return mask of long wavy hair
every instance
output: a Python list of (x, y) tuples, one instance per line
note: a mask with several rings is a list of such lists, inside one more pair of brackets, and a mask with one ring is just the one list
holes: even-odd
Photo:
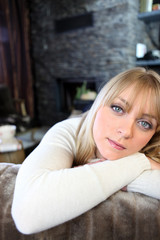
[(97, 112), (101, 106), (109, 106), (114, 99), (120, 95), (123, 91), (132, 86), (133, 86), (133, 91), (130, 97), (131, 107), (138, 94), (143, 94), (143, 100), (141, 104), (141, 109), (143, 109), (145, 105), (146, 101), (148, 97), (148, 93), (151, 92), (150, 103), (150, 108), (155, 114), (157, 122), (157, 126), (156, 131), (152, 138), (147, 144), (141, 151), (143, 153), (147, 156), (160, 163), (160, 75), (154, 71), (145, 69), (145, 68), (138, 67), (126, 71), (119, 74), (114, 77), (106, 83), (97, 96), (93, 104), (88, 112), (84, 113), (81, 122), (77, 131), (76, 144), (76, 157), (74, 161), (74, 165), (81, 165), (87, 163), (89, 159), (95, 157), (96, 147), (93, 137), (93, 126), (95, 118)]

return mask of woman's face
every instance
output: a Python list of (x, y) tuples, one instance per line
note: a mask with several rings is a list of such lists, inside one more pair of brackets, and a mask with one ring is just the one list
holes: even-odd
[(143, 97), (143, 94), (139, 94), (131, 107), (130, 111), (127, 111), (127, 106), (130, 105), (129, 98), (130, 94), (132, 94), (133, 88), (132, 86), (120, 94), (109, 106), (101, 106), (96, 115), (93, 127), (93, 137), (97, 147), (97, 157), (105, 159), (114, 160), (130, 155), (139, 151), (147, 144), (154, 134), (156, 130), (157, 122), (154, 113), (150, 112), (150, 102), (151, 94), (149, 94), (146, 103), (145, 107), (141, 110), (140, 108)]

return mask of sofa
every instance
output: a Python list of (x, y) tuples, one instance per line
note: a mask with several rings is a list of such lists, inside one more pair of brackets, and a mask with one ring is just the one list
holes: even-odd
[(91, 210), (72, 220), (53, 228), (36, 234), (28, 235), (21, 234), (16, 228), (11, 216), (11, 208), (16, 176), (21, 165), (20, 164), (4, 163), (0, 163), (0, 240), (76, 240), (160, 240), (160, 201), (137, 193), (130, 193), (122, 191), (119, 191), (103, 202)]

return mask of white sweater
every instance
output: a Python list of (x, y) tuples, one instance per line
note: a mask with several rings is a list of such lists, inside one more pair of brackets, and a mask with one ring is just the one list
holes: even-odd
[[(13, 202), (12, 207), (12, 216), (19, 231), (25, 234), (30, 234), (48, 229), (78, 216), (94, 207), (125, 186), (129, 185), (128, 190), (132, 191), (132, 186), (131, 182), (133, 182), (133, 191), (138, 191), (154, 197), (160, 197), (160, 191), (155, 189), (153, 192), (151, 180), (154, 178), (153, 174), (146, 186), (145, 181), (148, 177), (147, 172), (155, 172), (153, 171), (144, 171), (151, 169), (150, 163), (144, 154), (138, 153), (118, 160), (112, 161), (107, 160), (103, 162), (72, 168), (73, 158), (76, 153), (75, 140), (76, 130), (80, 121), (80, 117), (63, 121), (53, 126), (46, 134), (39, 145), (26, 159), (22, 165), (17, 176)], [(158, 173), (158, 178), (160, 178), (160, 171), (154, 171)]]

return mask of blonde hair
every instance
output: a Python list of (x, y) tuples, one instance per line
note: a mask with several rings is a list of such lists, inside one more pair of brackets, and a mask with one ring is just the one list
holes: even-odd
[(132, 96), (130, 96), (131, 106), (139, 93), (143, 93), (144, 99), (143, 103), (141, 104), (142, 108), (145, 104), (149, 90), (151, 91), (151, 95), (152, 99), (150, 106), (154, 111), (156, 115), (157, 119), (158, 126), (157, 127), (156, 132), (152, 138), (148, 143), (140, 152), (144, 153), (156, 161), (160, 162), (160, 78), (159, 74), (151, 70), (148, 70), (144, 68), (134, 68), (129, 70), (128, 70), (117, 75), (108, 82), (106, 83), (97, 96), (92, 106), (88, 112), (84, 114), (77, 132), (77, 141), (76, 139), (77, 152), (75, 161), (75, 165), (85, 164), (88, 160), (94, 156), (96, 150), (96, 146), (93, 137), (92, 131), (95, 118), (97, 112), (101, 105), (109, 105), (116, 97), (120, 95), (123, 91), (131, 86), (134, 86), (134, 90)]

